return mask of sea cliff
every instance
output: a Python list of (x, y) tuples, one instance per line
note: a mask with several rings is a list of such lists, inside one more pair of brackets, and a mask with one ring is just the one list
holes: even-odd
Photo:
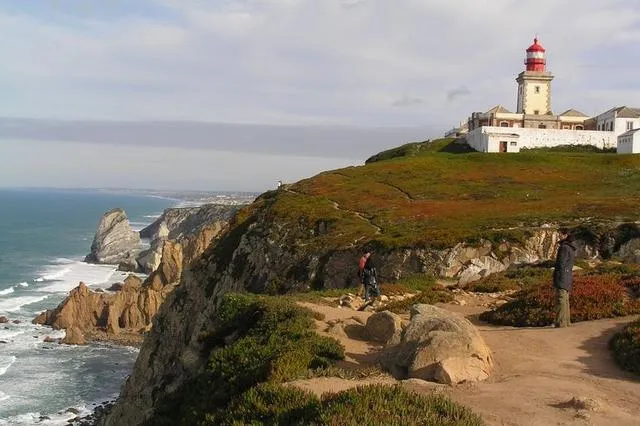
[[(315, 289), (344, 288), (356, 285), (355, 266), (363, 248), (373, 249), (382, 281), (392, 281), (411, 274), (431, 274), (463, 284), (517, 264), (536, 263), (554, 258), (559, 226), (570, 226), (578, 236), (580, 257), (589, 259), (616, 258), (638, 261), (640, 236), (635, 207), (640, 200), (635, 192), (627, 189), (640, 183), (640, 160), (613, 156), (553, 154), (535, 153), (512, 156), (443, 153), (428, 147), (416, 154), (371, 162), (363, 167), (333, 171), (263, 194), (251, 205), (236, 213), (228, 230), (182, 273), (179, 286), (170, 294), (153, 320), (153, 327), (146, 336), (134, 369), (113, 409), (102, 425), (140, 424), (152, 416), (158, 405), (205, 368), (209, 354), (201, 336), (210, 328), (222, 295), (231, 292), (281, 294)], [(620, 184), (614, 191), (608, 183), (614, 180)]]

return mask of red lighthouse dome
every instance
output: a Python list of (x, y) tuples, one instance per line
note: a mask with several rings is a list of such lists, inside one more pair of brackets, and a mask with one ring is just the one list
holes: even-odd
[(527, 71), (541, 72), (545, 72), (546, 61), (545, 54), (545, 50), (542, 45), (540, 45), (537, 38), (534, 38), (534, 42), (526, 51), (527, 53), (525, 63)]

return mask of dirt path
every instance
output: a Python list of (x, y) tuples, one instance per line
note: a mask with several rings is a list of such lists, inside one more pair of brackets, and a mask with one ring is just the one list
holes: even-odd
[[(440, 306), (465, 315), (477, 325), (483, 337), (494, 353), (495, 371), (487, 382), (444, 388), (448, 395), (482, 415), (488, 425), (604, 425), (608, 426), (629, 425), (640, 425), (640, 379), (622, 371), (614, 364), (607, 347), (608, 340), (618, 329), (633, 319), (629, 318), (578, 323), (567, 329), (494, 327), (478, 322), (476, 315), (484, 309), (476, 304), (460, 306), (446, 304)], [(374, 364), (381, 347), (362, 340), (358, 332), (369, 313), (325, 306), (306, 305), (312, 309), (325, 315), (325, 320), (318, 323), (319, 332), (338, 338), (345, 345), (347, 356), (344, 366), (360, 367)], [(339, 391), (359, 384), (376, 382), (393, 383), (390, 377), (376, 377), (359, 382), (335, 378), (315, 379), (297, 382), (297, 386), (319, 393)], [(573, 397), (590, 398), (597, 401), (597, 410), (579, 410), (567, 404)], [(419, 392), (431, 392), (440, 386), (412, 381), (407, 385)], [(328, 325), (336, 322), (343, 325), (344, 333), (337, 327)]]

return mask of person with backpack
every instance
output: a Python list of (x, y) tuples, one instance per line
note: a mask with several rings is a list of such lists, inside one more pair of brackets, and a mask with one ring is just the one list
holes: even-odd
[(376, 297), (380, 297), (380, 292), (377, 281), (377, 271), (371, 255), (369, 255), (366, 260), (364, 267), (362, 271), (362, 282), (364, 286), (364, 295), (365, 303), (369, 301), (370, 296)]

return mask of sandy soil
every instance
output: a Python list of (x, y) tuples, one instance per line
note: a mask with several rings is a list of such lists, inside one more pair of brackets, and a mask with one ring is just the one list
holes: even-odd
[[(401, 383), (417, 392), (429, 393), (435, 391), (443, 392), (482, 415), (488, 425), (640, 425), (640, 379), (621, 370), (615, 365), (607, 348), (607, 342), (614, 333), (634, 318), (627, 318), (579, 323), (565, 329), (543, 328), (519, 328), (490, 326), (477, 320), (477, 316), (491, 302), (490, 298), (467, 297), (465, 306), (445, 304), (441, 307), (463, 314), (475, 324), (494, 353), (495, 369), (490, 379), (483, 383), (464, 384), (453, 387), (412, 380)], [(304, 304), (310, 308), (325, 315), (324, 321), (317, 321), (318, 332), (338, 338), (345, 345), (347, 357), (342, 367), (361, 368), (374, 365), (382, 346), (363, 340), (362, 325), (371, 313), (354, 311), (350, 309)], [(378, 376), (359, 381), (336, 378), (322, 378), (293, 382), (297, 386), (316, 393), (337, 392), (360, 384), (377, 383), (395, 383), (394, 379), (387, 376)], [(594, 400), (593, 406), (585, 409), (570, 403), (573, 397)]]

